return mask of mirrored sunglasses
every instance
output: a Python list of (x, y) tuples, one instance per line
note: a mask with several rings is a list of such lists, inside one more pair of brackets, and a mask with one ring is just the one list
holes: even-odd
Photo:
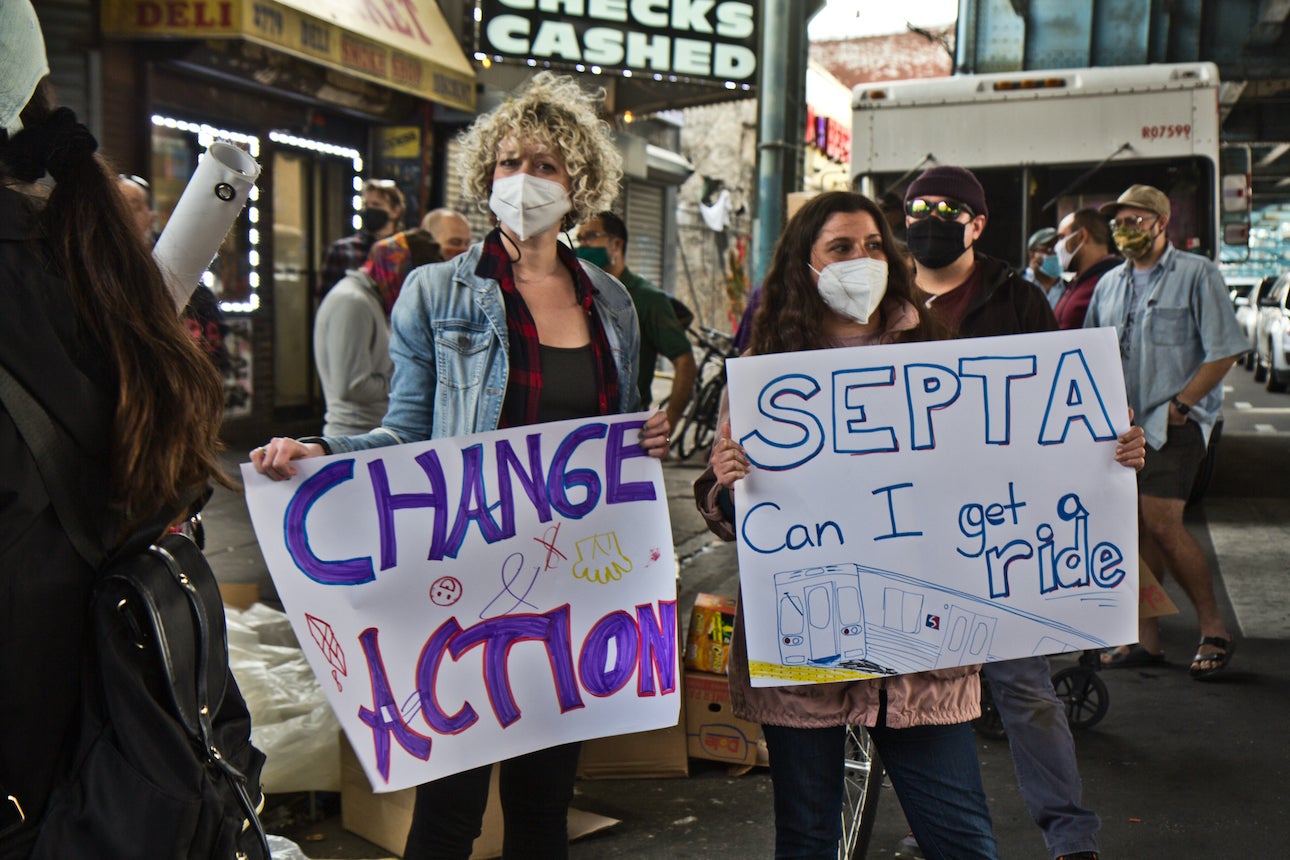
[(950, 200), (942, 200), (933, 202), (922, 198), (916, 198), (906, 201), (905, 210), (907, 215), (916, 220), (921, 220), (933, 215), (947, 221), (956, 220), (960, 214), (966, 212), (971, 218), (975, 214), (971, 208), (965, 204)]

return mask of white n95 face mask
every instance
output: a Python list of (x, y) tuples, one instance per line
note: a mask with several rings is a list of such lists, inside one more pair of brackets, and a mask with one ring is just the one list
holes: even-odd
[(564, 215), (573, 207), (565, 187), (557, 182), (520, 173), (494, 180), (490, 201), (490, 208), (497, 216), (500, 221), (523, 241), (559, 225)]
[(1054, 250), (1062, 270), (1064, 271), (1069, 270), (1074, 257), (1082, 247), (1083, 240), (1072, 249), (1067, 249), (1071, 236), (1068, 236), (1056, 243)]
[(820, 270), (809, 267), (819, 275), (817, 289), (828, 307), (839, 315), (863, 324), (868, 322), (885, 295), (888, 276), (888, 266), (885, 260), (864, 257), (831, 263)]

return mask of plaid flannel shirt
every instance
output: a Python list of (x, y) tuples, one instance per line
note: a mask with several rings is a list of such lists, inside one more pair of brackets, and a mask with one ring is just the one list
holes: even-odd
[[(499, 426), (504, 428), (529, 425), (537, 422), (542, 383), (540, 345), (536, 324), (515, 283), (508, 253), (500, 237), (500, 230), (496, 229), (485, 238), (475, 274), (482, 278), (495, 280), (500, 284), (505, 306), (508, 332), (510, 372)], [(595, 290), (573, 251), (561, 243), (557, 243), (558, 258), (572, 274), (576, 295), (588, 318), (595, 369), (598, 403), (601, 416), (616, 412), (620, 397), (617, 369), (600, 318), (592, 309)]]

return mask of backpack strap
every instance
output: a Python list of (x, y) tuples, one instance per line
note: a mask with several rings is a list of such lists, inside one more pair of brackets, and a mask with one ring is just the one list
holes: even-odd
[(0, 363), (0, 398), (33, 456), (51, 503), (67, 537), (79, 555), (96, 571), (107, 556), (102, 541), (88, 523), (81, 508), (76, 502), (75, 488), (78, 484), (70, 472), (72, 459), (68, 456), (73, 445), (67, 432), (54, 423), (47, 412), (10, 372)]

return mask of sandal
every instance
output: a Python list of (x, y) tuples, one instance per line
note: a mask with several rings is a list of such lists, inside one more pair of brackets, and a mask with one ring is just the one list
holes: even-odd
[[(1235, 649), (1235, 642), (1229, 638), (1213, 636), (1201, 638), (1199, 646), (1211, 646), (1223, 650), (1210, 653), (1203, 653), (1198, 650), (1193, 659), (1190, 669), (1190, 676), (1196, 680), (1210, 680), (1225, 670), (1230, 661)], [(1216, 664), (1206, 668), (1198, 668), (1199, 663), (1207, 663)]]
[(1100, 658), (1102, 668), (1129, 668), (1167, 664), (1164, 652), (1153, 654), (1139, 644), (1134, 644), (1126, 651), (1120, 651), (1114, 648), (1103, 653)]

